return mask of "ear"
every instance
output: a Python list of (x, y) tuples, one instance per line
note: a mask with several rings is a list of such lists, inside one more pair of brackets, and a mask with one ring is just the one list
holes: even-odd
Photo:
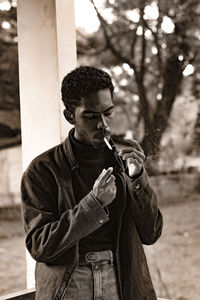
[(74, 125), (74, 116), (72, 112), (67, 109), (66, 108), (63, 112), (65, 118), (70, 124)]

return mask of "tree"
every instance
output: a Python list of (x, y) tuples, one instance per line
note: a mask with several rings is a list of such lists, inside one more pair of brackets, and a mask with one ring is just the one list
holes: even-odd
[(12, 5), (12, 1), (7, 1), (5, 4), (7, 3), (5, 9), (0, 9), (0, 18), (1, 22), (0, 33), (0, 113), (1, 117), (0, 128), (0, 134), (1, 138), (8, 138), (17, 136), (20, 132), (20, 116), (19, 89), (18, 66), (17, 38), (17, 20), (16, 7)]
[[(85, 46), (87, 46), (87, 54), (92, 55), (96, 52), (98, 59), (104, 66), (107, 58), (107, 66), (120, 65), (127, 64), (134, 73), (129, 77), (127, 85), (122, 88), (135, 93), (139, 98), (139, 120), (143, 120), (144, 124), (144, 136), (141, 144), (147, 154), (154, 154), (159, 152), (159, 147), (162, 135), (166, 128), (172, 107), (178, 93), (179, 93), (184, 71), (187, 65), (196, 66), (199, 62), (198, 52), (199, 42), (199, 31), (198, 27), (199, 23), (198, 19), (199, 15), (199, 2), (196, 0), (145, 1), (145, 0), (132, 1), (128, 0), (118, 1), (105, 0), (103, 9), (97, 5), (98, 1), (89, 0), (93, 5), (100, 22), (100, 30), (93, 37), (89, 37)], [(106, 12), (110, 12), (113, 18), (109, 20), (106, 16)]]
[[(198, 99), (198, 112), (194, 128), (193, 140), (194, 142), (194, 149), (193, 149), (198, 155), (200, 152), (200, 65), (199, 65), (194, 74), (193, 87), (193, 92), (194, 96)], [(200, 60), (200, 55), (198, 52), (199, 58), (199, 62)]]

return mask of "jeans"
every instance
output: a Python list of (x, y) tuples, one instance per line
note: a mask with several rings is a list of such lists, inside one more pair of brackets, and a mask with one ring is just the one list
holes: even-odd
[(119, 300), (119, 296), (117, 284), (116, 280), (115, 267), (111, 263), (103, 261), (105, 262), (95, 262), (88, 265), (81, 265), (79, 264), (73, 273), (62, 297), (61, 300)]

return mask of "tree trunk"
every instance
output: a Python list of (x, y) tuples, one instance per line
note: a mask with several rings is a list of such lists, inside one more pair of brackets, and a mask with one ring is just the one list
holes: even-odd
[(199, 104), (198, 112), (194, 128), (194, 149), (193, 149), (196, 154), (199, 154), (200, 152), (200, 101)]
[(167, 126), (169, 117), (172, 109), (173, 104), (175, 100), (177, 93), (179, 87), (182, 79), (182, 63), (174, 56), (167, 59), (164, 77), (164, 85), (162, 93), (162, 100), (158, 101), (156, 111), (151, 122), (145, 126), (145, 133), (144, 138), (142, 142), (142, 146), (147, 156), (148, 155), (159, 155), (160, 145), (161, 139), (164, 132)]

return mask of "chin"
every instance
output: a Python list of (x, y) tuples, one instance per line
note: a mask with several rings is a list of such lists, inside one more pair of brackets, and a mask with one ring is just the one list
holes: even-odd
[(100, 139), (93, 141), (92, 146), (95, 148), (101, 148), (105, 146), (105, 144), (103, 140), (98, 140)]

